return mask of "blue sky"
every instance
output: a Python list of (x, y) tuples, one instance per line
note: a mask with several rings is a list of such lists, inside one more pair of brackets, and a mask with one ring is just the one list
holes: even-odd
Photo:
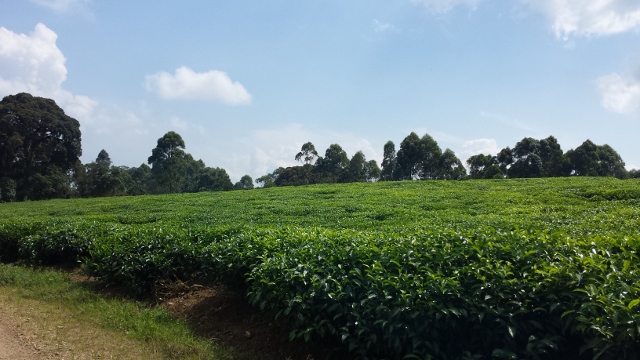
[(351, 157), (358, 150), (380, 163), (384, 142), (391, 140), (398, 144), (412, 131), (431, 134), (443, 150), (450, 147), (463, 162), (473, 153), (496, 153), (528, 136), (541, 139), (553, 134), (566, 151), (589, 139), (598, 144), (609, 144), (620, 153), (629, 168), (640, 168), (640, 3), (636, 0), (279, 0), (245, 1), (0, 0), (0, 97), (21, 92), (52, 98), (81, 124), (84, 162), (93, 161), (101, 149), (107, 150), (116, 165), (138, 166), (147, 160), (158, 138), (171, 129), (182, 135), (187, 151), (210, 166), (225, 168), (234, 182), (246, 173), (256, 178), (281, 166), (295, 165), (294, 157), (304, 142), (311, 141), (322, 154), (331, 143), (339, 143)]

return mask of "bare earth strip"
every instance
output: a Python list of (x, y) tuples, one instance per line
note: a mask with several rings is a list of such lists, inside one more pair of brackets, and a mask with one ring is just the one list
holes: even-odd
[(36, 345), (25, 336), (21, 335), (20, 326), (21, 321), (16, 319), (15, 316), (6, 313), (7, 310), (6, 303), (0, 301), (0, 360), (15, 360), (38, 359), (47, 359), (44, 355), (40, 353)]
[(104, 330), (95, 324), (80, 320), (76, 316), (65, 309), (56, 307), (36, 300), (26, 299), (17, 300), (4, 289), (0, 287), (0, 360), (13, 360), (32, 359), (36, 360), (65, 359), (156, 359), (163, 357), (145, 344), (126, 337), (125, 335)]

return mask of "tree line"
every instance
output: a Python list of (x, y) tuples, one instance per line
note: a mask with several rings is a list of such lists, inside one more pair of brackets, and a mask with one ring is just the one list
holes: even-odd
[[(53, 100), (22, 93), (5, 97), (0, 103), (0, 201), (31, 200), (71, 197), (87, 197), (252, 189), (255, 181), (247, 174), (233, 185), (225, 169), (208, 167), (202, 160), (196, 160), (185, 151), (185, 142), (178, 133), (171, 131), (159, 138), (146, 162), (137, 167), (114, 166), (106, 150), (101, 151), (93, 162), (83, 165), (79, 159), (82, 153), (79, 122), (66, 114)], [(609, 145), (597, 145), (588, 140), (575, 149), (563, 152), (556, 138), (552, 136), (541, 140), (525, 137), (512, 148), (506, 147), (497, 154), (477, 154), (466, 160), (469, 172), (451, 149), (442, 150), (434, 139), (427, 133), (420, 137), (413, 131), (401, 141), (398, 151), (391, 140), (384, 145), (381, 167), (373, 160), (367, 160), (363, 152), (359, 150), (350, 158), (339, 144), (331, 144), (321, 157), (311, 142), (305, 143), (294, 157), (302, 165), (279, 168), (255, 180), (261, 187), (304, 185), (308, 184), (414, 180), (455, 180), (489, 178), (556, 177), (561, 176), (614, 176), (622, 179), (630, 177), (640, 178), (640, 170), (627, 171), (619, 154)]]
[(575, 149), (563, 152), (556, 138), (552, 136), (541, 140), (525, 137), (512, 148), (508, 146), (495, 155), (485, 154), (472, 155), (466, 162), (469, 172), (451, 149), (442, 150), (434, 139), (428, 133), (420, 137), (412, 131), (401, 143), (398, 152), (392, 140), (384, 144), (381, 170), (374, 159), (367, 162), (363, 153), (359, 151), (349, 160), (346, 154), (338, 144), (332, 144), (325, 152), (324, 157), (320, 156), (311, 142), (305, 143), (294, 159), (305, 164), (291, 167), (280, 167), (273, 172), (256, 179), (263, 187), (301, 185), (323, 183), (370, 181), (487, 179), (577, 176), (610, 176), (622, 179), (631, 177), (640, 178), (640, 170), (626, 171), (624, 162), (618, 153), (609, 145), (597, 145), (588, 140)]
[(185, 144), (180, 135), (172, 131), (159, 138), (147, 161), (138, 167), (114, 166), (106, 150), (100, 151), (95, 161), (83, 165), (79, 158), (82, 154), (80, 125), (78, 121), (68, 116), (53, 100), (21, 93), (4, 97), (0, 103), (0, 201), (37, 200), (56, 198), (174, 193), (181, 192), (214, 191), (253, 188), (253, 180), (246, 174), (235, 186), (224, 169), (207, 167), (202, 160), (196, 160), (185, 151)]

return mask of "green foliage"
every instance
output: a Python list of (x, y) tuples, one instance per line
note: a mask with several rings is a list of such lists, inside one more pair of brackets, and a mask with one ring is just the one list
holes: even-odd
[(5, 262), (20, 259), (42, 263), (70, 263), (81, 260), (87, 272), (108, 284), (123, 287), (139, 295), (148, 294), (158, 283), (167, 280), (205, 278), (244, 289), (255, 306), (270, 309), (290, 323), (292, 338), (314, 339), (341, 346), (355, 358), (382, 359), (420, 358), (455, 359), (506, 358), (529, 359), (634, 359), (640, 356), (640, 264), (638, 253), (640, 246), (640, 197), (637, 180), (577, 177), (546, 179), (356, 183), (348, 185), (318, 185), (245, 192), (209, 193), (26, 203), (0, 204), (0, 255)]
[(254, 188), (253, 181), (253, 179), (248, 175), (244, 175), (234, 186), (234, 190), (249, 190)]
[(32, 96), (26, 93), (21, 93), (4, 97), (0, 103), (0, 178), (11, 178), (15, 183), (14, 198), (36, 200), (67, 196), (70, 192), (71, 174), (77, 166), (81, 152), (81, 134), (78, 121), (68, 116), (64, 112), (53, 100)]

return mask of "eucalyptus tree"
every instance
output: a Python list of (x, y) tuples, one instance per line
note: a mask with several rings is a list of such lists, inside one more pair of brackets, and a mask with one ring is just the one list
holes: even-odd
[(315, 160), (319, 157), (314, 145), (310, 142), (306, 142), (308, 143), (303, 144), (300, 152), (297, 153), (294, 160), (303, 162), (306, 164), (313, 164)]
[(325, 156), (318, 159), (316, 163), (316, 170), (319, 176), (319, 182), (335, 183), (342, 179), (349, 165), (349, 160), (346, 153), (339, 144), (332, 144), (325, 150)]
[(151, 165), (152, 173), (160, 188), (160, 192), (176, 192), (180, 190), (180, 182), (182, 179), (186, 161), (185, 145), (184, 141), (180, 135), (174, 131), (170, 131), (157, 140), (157, 146), (152, 150), (152, 154), (148, 159), (148, 164)]
[(442, 155), (439, 160), (438, 165), (439, 171), (437, 177), (438, 179), (451, 180), (460, 180), (465, 179), (467, 175), (466, 170), (463, 165), (459, 159), (452, 150), (447, 148)]
[(390, 139), (384, 146), (383, 155), (382, 168), (380, 176), (380, 180), (387, 181), (394, 180), (394, 174), (396, 171), (397, 162), (396, 155), (395, 145)]
[(441, 173), (440, 162), (442, 155), (442, 150), (434, 139), (429, 134), (424, 134), (420, 140), (419, 153), (419, 177), (424, 180), (437, 179)]
[(400, 144), (400, 148), (397, 153), (397, 164), (394, 178), (400, 180), (410, 180), (417, 179), (419, 176), (421, 168), (421, 140), (415, 132), (411, 132)]

